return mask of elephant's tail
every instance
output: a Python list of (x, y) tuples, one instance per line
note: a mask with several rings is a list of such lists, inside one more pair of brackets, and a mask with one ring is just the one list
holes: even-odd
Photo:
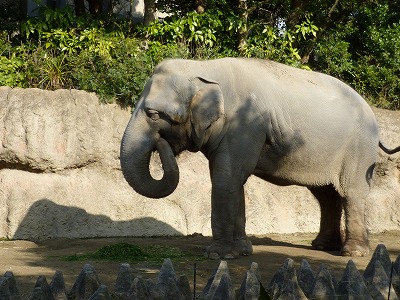
[(400, 151), (400, 146), (397, 147), (393, 149), (389, 149), (384, 146), (383, 145), (379, 140), (379, 146), (385, 153), (390, 155), (396, 153)]

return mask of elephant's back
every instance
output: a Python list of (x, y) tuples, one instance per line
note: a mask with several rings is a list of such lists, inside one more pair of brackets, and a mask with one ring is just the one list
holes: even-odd
[[(267, 123), (275, 124), (276, 128), (270, 128), (271, 135), (275, 132), (292, 132), (301, 134), (304, 140), (312, 140), (316, 143), (310, 148), (321, 149), (325, 143), (332, 145), (348, 141), (349, 146), (360, 142), (373, 150), (378, 146), (379, 130), (375, 116), (370, 106), (354, 89), (336, 78), (322, 73), (295, 68), (268, 60), (242, 59), (238, 64), (242, 75), (240, 80), (242, 84), (252, 87), (250, 89), (244, 88), (248, 94), (252, 93), (252, 101), (256, 101), (258, 107)], [(251, 77), (250, 81), (243, 80), (244, 76)]]
[(279, 105), (288, 105), (296, 108), (309, 106), (323, 110), (327, 109), (333, 112), (358, 111), (364, 114), (369, 118), (374, 118), (371, 108), (361, 95), (348, 85), (340, 80), (329, 75), (318, 72), (296, 68), (272, 61), (256, 59), (238, 59), (237, 63), (240, 70), (236, 72), (242, 85), (246, 85), (241, 89), (248, 91), (253, 90), (260, 92), (267, 100), (269, 106), (272, 101), (277, 101)]

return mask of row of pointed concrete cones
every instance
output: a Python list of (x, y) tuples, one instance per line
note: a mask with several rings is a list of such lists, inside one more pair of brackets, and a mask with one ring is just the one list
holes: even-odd
[[(262, 285), (258, 270), (258, 264), (253, 262), (246, 273), (239, 289), (235, 291), (229, 275), (228, 265), (226, 261), (221, 261), (215, 273), (211, 275), (204, 289), (199, 294), (192, 290), (186, 276), (177, 277), (170, 259), (165, 259), (156, 282), (140, 277), (135, 277), (129, 264), (121, 264), (113, 291), (101, 283), (95, 270), (92, 265), (86, 264), (77, 278), (72, 288), (68, 291), (66, 290), (62, 272), (57, 270), (49, 284), (44, 276), (39, 276), (34, 287), (30, 300), (86, 299), (94, 300), (129, 299), (175, 299), (225, 299), (328, 299), (397, 299), (400, 294), (400, 256), (393, 262), (391, 261), (386, 247), (381, 243), (376, 249), (362, 276), (351, 259), (349, 261), (339, 282), (326, 265), (321, 265), (317, 273), (312, 270), (307, 260), (302, 260), (298, 273), (294, 267), (294, 260), (287, 258), (268, 284)], [(16, 280), (12, 272), (7, 272), (0, 279), (0, 299), (21, 299)]]

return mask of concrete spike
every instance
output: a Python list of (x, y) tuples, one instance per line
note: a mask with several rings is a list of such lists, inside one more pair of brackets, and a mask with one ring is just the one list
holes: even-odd
[(188, 278), (185, 276), (183, 275), (179, 277), (177, 281), (177, 285), (182, 294), (186, 300), (191, 300), (193, 296), (192, 293), (189, 282)]
[(285, 260), (285, 261), (274, 275), (269, 284), (267, 287), (267, 291), (268, 293), (273, 299), (279, 296), (280, 292), (283, 287), (287, 272), (287, 269), (294, 266), (293, 265), (294, 261), (289, 258)]
[[(160, 271), (157, 282), (156, 287), (156, 289), (154, 289), (152, 294), (156, 295), (158, 292), (161, 296), (163, 300), (167, 298), (170, 293), (174, 294), (174, 297), (178, 297), (177, 299), (181, 299), (181, 294), (179, 297), (177, 295), (180, 293), (177, 286), (177, 278), (172, 262), (169, 258), (165, 259)], [(175, 292), (178, 291), (179, 293)]]
[(114, 289), (115, 296), (116, 295), (122, 298), (123, 298), (127, 295), (128, 295), (130, 289), (134, 278), (133, 270), (132, 269), (128, 263), (122, 263), (119, 270), (115, 284)]
[(93, 266), (89, 264), (85, 264), (83, 268), (69, 293), (67, 294), (68, 299), (87, 299), (93, 294), (94, 294), (101, 284), (99, 280), (98, 276)]
[(226, 261), (221, 261), (218, 268), (214, 274), (208, 279), (206, 286), (203, 291), (202, 296), (205, 299), (224, 299), (228, 300), (230, 299), (234, 299), (234, 293), (231, 281), (229, 274), (228, 266)]
[(145, 281), (145, 285), (151, 297), (150, 299), (162, 299), (162, 298), (164, 294), (162, 290), (160, 290), (159, 286), (156, 284), (150, 279), (146, 279)]
[(234, 293), (232, 286), (231, 280), (229, 276), (229, 274), (222, 274), (222, 275), (218, 281), (218, 284), (213, 285), (210, 290), (205, 299), (214, 299), (212, 300), (223, 299), (230, 300), (235, 298)]
[(109, 293), (108, 288), (104, 285), (102, 284), (95, 292), (92, 296), (90, 296), (89, 300), (111, 300), (111, 297)]
[(1, 277), (0, 280), (0, 299), (9, 299), (9, 298), (11, 294), (9, 286), (9, 280), (7, 278), (3, 277)]
[(400, 298), (400, 254), (396, 259), (393, 265), (392, 284), (395, 291), (398, 297), (399, 296)]
[(310, 292), (307, 296), (311, 299), (320, 300), (332, 300), (337, 299), (336, 290), (336, 282), (335, 278), (326, 265), (322, 264), (319, 269), (314, 281)]
[(164, 299), (169, 300), (185, 300), (185, 298), (179, 289), (177, 285), (177, 281), (172, 278), (169, 278), (168, 280), (168, 284), (165, 291), (165, 295)]
[(306, 296), (308, 297), (311, 292), (315, 280), (315, 276), (313, 271), (310, 265), (306, 259), (303, 259), (301, 262), (297, 279), (300, 287), (303, 291)]
[(280, 268), (275, 274), (272, 279), (267, 289), (268, 292), (272, 299), (307, 299), (304, 293), (301, 289), (297, 281), (296, 271), (294, 267), (294, 261), (288, 257), (285, 261)]
[(293, 268), (294, 272), (293, 273), (289, 272), (287, 279), (285, 281), (283, 288), (278, 298), (276, 299), (283, 300), (289, 300), (293, 299), (300, 300), (307, 300), (307, 298), (297, 282), (297, 278), (295, 269)]
[(148, 288), (146, 281), (140, 276), (137, 276), (133, 281), (129, 291), (123, 299), (131, 300), (150, 299), (160, 299), (156, 297), (152, 297)]
[(393, 275), (400, 276), (400, 254), (396, 259), (393, 265)]
[(31, 300), (47, 300), (54, 299), (54, 297), (52, 298), (48, 298), (48, 296), (45, 291), (44, 291), (39, 287), (35, 287), (33, 291), (32, 296), (28, 299)]
[(31, 297), (30, 300), (55, 300), (49, 285), (47, 281), (45, 276), (39, 276), (37, 280)]
[(168, 286), (170, 278), (174, 280), (175, 282), (177, 281), (177, 277), (175, 272), (174, 269), (172, 262), (168, 257), (167, 259), (165, 259), (161, 268), (160, 271), (157, 282), (157, 285), (166, 286)]
[(347, 264), (346, 268), (342, 277), (338, 284), (337, 290), (337, 294), (340, 299), (363, 299), (367, 300), (372, 299), (364, 282), (363, 278), (356, 267), (353, 261), (349, 260)]
[(260, 295), (261, 288), (260, 277), (258, 273), (258, 264), (254, 262), (253, 261), (249, 269), (246, 273), (246, 275), (242, 283), (237, 296), (237, 299), (247, 299), (245, 300), (252, 299), (259, 299)]
[(50, 283), (50, 288), (55, 299), (58, 300), (67, 300), (67, 297), (65, 287), (65, 283), (63, 275), (64, 274), (60, 271), (56, 271)]
[(389, 291), (389, 284), (391, 289), (390, 294), (390, 299), (396, 300), (398, 299), (392, 285), (390, 285), (390, 277), (388, 277), (385, 270), (382, 265), (380, 260), (374, 260), (374, 265), (371, 269), (367, 277), (364, 276), (365, 282), (367, 287), (370, 294), (373, 299), (385, 300), (388, 299)]
[(362, 277), (367, 278), (372, 276), (370, 275), (374, 273), (374, 271), (375, 261), (379, 260), (387, 276), (390, 277), (390, 274), (392, 265), (390, 257), (385, 245), (381, 244), (378, 244), (372, 256), (370, 261), (367, 266)]
[(0, 299), (19, 300), (21, 299), (21, 297), (18, 290), (16, 280), (12, 272), (11, 271), (7, 271), (6, 273), (5, 271), (4, 277), (0, 277)]

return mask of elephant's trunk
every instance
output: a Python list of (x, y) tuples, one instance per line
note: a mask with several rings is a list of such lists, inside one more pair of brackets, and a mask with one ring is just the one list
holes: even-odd
[[(167, 141), (161, 138), (157, 140), (153, 141), (151, 136), (145, 136), (141, 135), (141, 138), (133, 138), (131, 133), (140, 132), (135, 130), (128, 127), (124, 134), (121, 145), (120, 158), (122, 171), (126, 180), (133, 189), (138, 193), (146, 197), (153, 198), (161, 198), (170, 195), (176, 188), (179, 181), (179, 171), (175, 157), (171, 148)], [(150, 173), (149, 166), (151, 154), (155, 148), (159, 153), (163, 170), (163, 176), (160, 180), (154, 179)]]

